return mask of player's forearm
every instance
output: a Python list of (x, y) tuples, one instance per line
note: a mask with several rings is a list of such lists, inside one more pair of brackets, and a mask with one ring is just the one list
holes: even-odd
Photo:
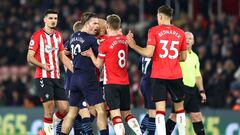
[(43, 68), (43, 64), (37, 60), (34, 56), (27, 56), (27, 61), (32, 64), (39, 67)]
[(141, 55), (145, 57), (152, 57), (153, 53), (151, 53), (151, 51), (147, 48), (143, 48), (137, 45), (135, 45), (135, 46), (131, 48)]
[(180, 59), (179, 57), (180, 62), (184, 62), (186, 60), (187, 56), (187, 51), (182, 51), (180, 54)]
[(196, 79), (196, 84), (198, 88), (199, 91), (204, 90), (203, 81), (202, 76), (197, 76)]
[(73, 72), (73, 66), (70, 59), (67, 57), (66, 56), (66, 55), (62, 53), (60, 56), (60, 59), (62, 62), (67, 68), (68, 69), (72, 72)]
[(90, 57), (95, 66), (99, 69), (103, 66), (101, 64), (95, 56), (96, 55), (91, 55)]

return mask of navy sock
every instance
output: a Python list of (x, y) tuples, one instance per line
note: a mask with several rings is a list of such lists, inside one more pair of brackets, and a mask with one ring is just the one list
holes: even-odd
[(100, 130), (100, 135), (109, 135), (108, 129), (103, 129), (105, 130)]
[(141, 132), (144, 133), (147, 129), (148, 122), (149, 116), (150, 115), (146, 114), (141, 122), (140, 129), (141, 127)]
[(149, 133), (148, 135), (154, 135), (155, 133), (156, 127), (155, 118), (149, 117), (147, 128)]
[(82, 128), (81, 121), (81, 116), (79, 115), (75, 118), (73, 126), (74, 130), (74, 135), (80, 135), (84, 132)]
[(58, 124), (56, 128), (56, 134), (58, 135), (62, 135), (60, 134), (61, 132), (62, 124), (63, 120), (61, 120)]
[(93, 122), (95, 118), (95, 116), (91, 114), (90, 113), (90, 118), (91, 122)]
[(84, 118), (81, 120), (82, 128), (83, 130), (85, 135), (93, 135), (93, 129), (91, 123), (92, 123), (90, 118)]
[(173, 131), (175, 127), (176, 123), (177, 122), (172, 121), (174, 120), (168, 119), (166, 123), (166, 133), (167, 135), (171, 135), (171, 134)]
[(60, 132), (59, 135), (67, 135), (67, 134)]

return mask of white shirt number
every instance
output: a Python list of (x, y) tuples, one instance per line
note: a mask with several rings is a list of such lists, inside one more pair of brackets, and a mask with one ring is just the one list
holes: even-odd
[(119, 57), (118, 63), (121, 68), (124, 68), (126, 64), (125, 53), (125, 51), (123, 50), (119, 50), (118, 55), (118, 59)]
[[(177, 45), (179, 45), (179, 41), (172, 41), (170, 46), (170, 50), (169, 50), (166, 48), (168, 44), (169, 41), (167, 40), (160, 40), (160, 43), (163, 44), (162, 49), (163, 51), (164, 49), (164, 53), (163, 54), (159, 54), (160, 59), (161, 58), (165, 58), (168, 57), (170, 59), (174, 59), (178, 57), (178, 52), (177, 48), (174, 47)], [(174, 53), (172, 56), (171, 54), (170, 56), (169, 51), (173, 51)]]

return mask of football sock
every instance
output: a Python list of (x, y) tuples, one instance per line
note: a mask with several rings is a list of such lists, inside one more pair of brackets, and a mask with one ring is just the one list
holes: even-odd
[(112, 120), (112, 122), (114, 129), (116, 135), (121, 135), (125, 134), (125, 130), (122, 120), (120, 116), (115, 116)]
[(185, 111), (183, 110), (178, 110), (180, 111), (176, 111), (176, 121), (178, 128), (179, 135), (185, 135), (186, 133), (186, 120)]
[(204, 127), (202, 121), (198, 122), (193, 123), (194, 130), (197, 135), (205, 135), (205, 132)]
[(176, 123), (176, 122), (170, 119), (168, 119), (166, 123), (166, 129), (167, 135), (171, 135), (175, 127)]
[(142, 133), (139, 125), (138, 122), (135, 117), (131, 114), (129, 114), (125, 119), (125, 120), (129, 126), (135, 133), (137, 135), (142, 135)]
[(156, 127), (155, 118), (149, 117), (147, 128), (149, 133), (147, 134), (150, 135), (154, 135), (155, 133)]
[(156, 111), (156, 117), (155, 122), (156, 124), (157, 134), (162, 135), (166, 135), (165, 119), (165, 111)]
[(146, 114), (141, 122), (140, 129), (141, 127), (141, 132), (144, 133), (147, 129), (148, 122), (149, 116), (150, 115)]

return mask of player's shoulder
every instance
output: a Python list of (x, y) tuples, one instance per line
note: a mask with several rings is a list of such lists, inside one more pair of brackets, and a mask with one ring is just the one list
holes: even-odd
[(32, 34), (32, 37), (36, 37), (42, 34), (44, 34), (44, 30), (42, 29), (43, 28), (39, 29)]
[(161, 25), (155, 25), (157, 26), (153, 26), (149, 28), (149, 32), (154, 32), (158, 30), (159, 30), (160, 26)]
[(172, 30), (178, 31), (180, 34), (184, 34), (185, 36), (184, 30), (183, 30), (180, 28), (176, 26), (172, 25)]
[(62, 33), (56, 30), (54, 30), (54, 34), (62, 35), (60, 34)]

